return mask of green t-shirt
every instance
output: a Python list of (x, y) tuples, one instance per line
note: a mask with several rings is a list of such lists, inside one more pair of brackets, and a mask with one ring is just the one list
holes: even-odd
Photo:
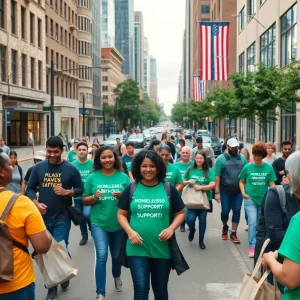
[(168, 163), (167, 168), (166, 177), (166, 181), (171, 183), (176, 187), (177, 184), (182, 184), (183, 182), (183, 181), (180, 170), (175, 166), (172, 164)]
[(68, 157), (69, 158), (67, 158), (69, 162), (74, 162), (72, 161), (76, 160), (77, 156), (77, 153), (72, 150), (70, 152), (69, 150)]
[(126, 186), (130, 184), (130, 180), (128, 176), (124, 173), (118, 170), (116, 170), (114, 174), (110, 176), (104, 175), (101, 170), (97, 170), (89, 175), (85, 183), (84, 188), (84, 192), (83, 197), (88, 196), (95, 195), (98, 190), (104, 191), (101, 196), (91, 208), (91, 223), (100, 227), (109, 232), (114, 232), (122, 229), (117, 220), (117, 213), (118, 209), (117, 205), (119, 200), (111, 195), (112, 193), (118, 191), (123, 192)]
[[(85, 184), (87, 178), (90, 173), (92, 173), (93, 169), (93, 161), (91, 160), (86, 160), (88, 161), (82, 164), (77, 160), (76, 160), (71, 163), (76, 167), (76, 168), (79, 172), (80, 173), (83, 184)], [(81, 195), (80, 197), (73, 198), (76, 200), (80, 200), (82, 199)]]
[[(204, 177), (203, 172), (203, 171), (204, 170), (196, 168), (198, 169), (191, 169), (189, 172), (187, 171), (184, 176), (184, 180), (191, 180), (189, 179), (195, 180), (197, 185), (207, 185), (211, 183), (211, 182), (215, 182), (215, 176), (214, 171), (210, 168), (209, 168), (207, 177)], [(212, 201), (212, 191), (206, 191), (207, 197), (209, 201)]]
[(245, 181), (245, 192), (257, 205), (261, 205), (264, 195), (268, 189), (271, 182), (275, 182), (277, 179), (273, 168), (269, 164), (265, 163), (259, 166), (258, 166), (253, 163), (249, 163), (243, 168), (239, 176), (239, 178)]
[[(221, 172), (225, 165), (226, 161), (226, 159), (224, 155), (219, 155), (217, 159), (216, 160), (214, 167), (215, 176), (221, 176)], [(242, 162), (243, 162), (245, 166), (248, 163), (244, 155), (242, 154), (240, 154)], [(230, 156), (231, 161), (232, 160), (236, 160), (238, 158), (235, 156)]]
[(183, 179), (186, 172), (189, 167), (193, 166), (194, 163), (192, 162), (194, 161), (190, 161), (190, 162), (186, 164), (182, 163), (182, 161), (178, 161), (180, 162), (177, 162), (173, 165), (175, 166), (179, 169), (182, 177)]
[[(290, 222), (289, 226), (282, 243), (279, 249), (279, 254), (283, 257), (288, 259), (298, 264), (300, 264), (300, 250), (299, 252), (300, 246), (299, 232), (300, 224), (300, 214), (299, 212), (295, 215), (294, 215)], [(285, 288), (283, 299), (286, 300), (291, 300), (300, 299), (300, 286), (298, 286), (298, 287), (292, 290)]]

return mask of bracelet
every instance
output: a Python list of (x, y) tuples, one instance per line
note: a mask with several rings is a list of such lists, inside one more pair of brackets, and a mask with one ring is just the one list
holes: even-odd
[(215, 191), (215, 194), (219, 194), (220, 193)]

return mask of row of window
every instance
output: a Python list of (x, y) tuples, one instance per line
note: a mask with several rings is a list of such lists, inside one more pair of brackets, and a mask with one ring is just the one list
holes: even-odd
[[(280, 63), (281, 67), (284, 67), (292, 62), (292, 60), (296, 58), (297, 46), (297, 5), (295, 5), (281, 17), (281, 33), (280, 38), (281, 48), (280, 46), (281, 59)], [(260, 46), (259, 61), (260, 61), (269, 66), (274, 66), (276, 62), (275, 58), (276, 54), (276, 38), (276, 23), (274, 23), (265, 33), (260, 36)], [(256, 42), (255, 42), (247, 48), (247, 72), (254, 72), (256, 63)], [(244, 51), (239, 57), (239, 71), (244, 73), (245, 53), (244, 55)]]
[(78, 30), (80, 31), (84, 31), (90, 33), (92, 32), (91, 24), (91, 20), (88, 17), (84, 16), (78, 16)]
[(76, 27), (77, 25), (77, 15), (67, 4), (67, 3), (62, 0), (59, 0), (59, 6), (58, 4), (58, 0), (46, 0), (46, 2), (58, 12), (59, 12), (61, 16), (65, 18), (70, 23), (75, 24)]
[(78, 0), (78, 6), (82, 7), (86, 7), (86, 8), (90, 9), (91, 5), (90, 7), (90, 0)]
[(83, 80), (86, 80), (91, 81), (92, 79), (92, 68), (90, 66), (84, 65), (79, 65), (79, 78)]
[(80, 55), (87, 56), (91, 57), (92, 55), (92, 46), (90, 42), (83, 41), (79, 40), (78, 43), (78, 54)]

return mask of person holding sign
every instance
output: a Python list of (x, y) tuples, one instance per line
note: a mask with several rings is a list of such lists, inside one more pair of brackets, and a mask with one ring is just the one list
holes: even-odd
[[(169, 274), (172, 266), (171, 253), (168, 240), (173, 236), (176, 229), (181, 225), (185, 218), (184, 205), (182, 200), (174, 185), (168, 183), (170, 190), (170, 197), (168, 198), (164, 181), (166, 174), (166, 167), (161, 157), (153, 151), (142, 151), (137, 154), (132, 163), (132, 174), (136, 181), (126, 188), (118, 204), (119, 208), (118, 215), (118, 219), (120, 224), (128, 236), (126, 247), (126, 252), (134, 286), (134, 299), (148, 299), (150, 286), (150, 276), (155, 299), (168, 299), (168, 286)], [(132, 184), (137, 185), (132, 194)], [(173, 221), (170, 221), (170, 216), (174, 216)]]
[(89, 175), (84, 185), (83, 204), (91, 207), (90, 217), (91, 221), (92, 235), (94, 242), (96, 256), (95, 275), (97, 299), (105, 299), (106, 291), (106, 266), (109, 246), (112, 258), (112, 274), (114, 278), (115, 287), (118, 292), (122, 292), (121, 270), (121, 266), (117, 261), (121, 246), (122, 240), (124, 233), (117, 219), (118, 203), (122, 193), (127, 185), (130, 184), (130, 179), (123, 171), (121, 161), (118, 154), (109, 146), (102, 146), (96, 152), (94, 162), (94, 172)]

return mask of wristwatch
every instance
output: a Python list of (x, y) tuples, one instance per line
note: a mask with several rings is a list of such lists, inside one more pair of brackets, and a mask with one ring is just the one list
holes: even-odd
[(219, 192), (215, 192), (215, 194), (219, 194)]

